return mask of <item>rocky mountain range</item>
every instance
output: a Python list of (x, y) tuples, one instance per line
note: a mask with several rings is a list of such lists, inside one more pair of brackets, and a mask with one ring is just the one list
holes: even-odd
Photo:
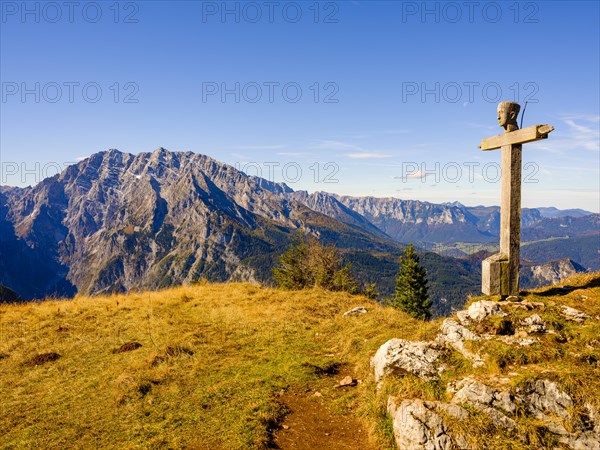
[(129, 154), (114, 150), (98, 153), (33, 187), (0, 190), (2, 242), (1, 282), (25, 298), (36, 298), (48, 295), (71, 295), (76, 292), (87, 293), (118, 292), (142, 287), (153, 289), (177, 283), (194, 282), (204, 277), (211, 280), (264, 280), (261, 258), (268, 258), (284, 249), (293, 230), (302, 230), (338, 243), (341, 248), (393, 250), (391, 244), (357, 226), (347, 225), (309, 209), (300, 202), (285, 196), (291, 191), (287, 186), (248, 176), (208, 157), (191, 153), (173, 153), (161, 148), (151, 153)]
[[(301, 191), (290, 194), (313, 209), (345, 222), (357, 223), (354, 218), (348, 219), (348, 213), (341, 214), (338, 207), (331, 207), (333, 198), (353, 212), (357, 213), (398, 242), (441, 243), (469, 242), (498, 242), (500, 226), (500, 208), (496, 206), (487, 207), (483, 206), (468, 207), (457, 202), (438, 204), (415, 200), (403, 200), (396, 198), (354, 197), (318, 192), (311, 194)], [(554, 208), (522, 208), (522, 240), (526, 242), (559, 237), (569, 237), (594, 234), (600, 234), (600, 215), (579, 210), (569, 210), (561, 211)], [(572, 211), (574, 216), (567, 215)]]
[[(189, 283), (204, 279), (270, 282), (273, 264), (298, 230), (310, 233), (327, 242), (334, 242), (365, 282), (378, 280), (383, 294), (390, 294), (403, 242), (492, 242), (497, 239), (499, 216), (498, 207), (466, 207), (458, 203), (437, 205), (426, 202), (396, 199), (360, 198), (317, 192), (294, 191), (286, 185), (247, 175), (210, 157), (190, 152), (171, 152), (159, 147), (156, 151), (134, 155), (114, 150), (97, 153), (31, 188), (0, 187), (0, 284), (12, 289), (23, 299), (129, 291), (133, 289), (154, 289), (180, 283)], [(424, 252), (423, 260), (430, 274), (432, 296), (438, 301), (463, 301), (467, 293), (478, 293), (479, 264)], [(599, 216), (577, 212), (577, 217), (563, 216), (552, 209), (550, 218), (545, 210), (524, 210), (524, 236), (529, 233), (537, 238), (575, 236), (597, 237)]]
[[(297, 191), (288, 195), (301, 201), (312, 209), (346, 223), (362, 226), (360, 220), (365, 219), (395, 241), (405, 243), (414, 242), (420, 247), (433, 250), (440, 247), (447, 256), (470, 257), (474, 252), (458, 250), (457, 243), (476, 248), (478, 244), (492, 247), (499, 244), (500, 218), (500, 208), (496, 206), (487, 207), (483, 206), (468, 207), (457, 202), (438, 204), (415, 200), (403, 200), (395, 198), (357, 197), (342, 196), (320, 192), (309, 194), (303, 191)], [(600, 215), (580, 210), (569, 210), (561, 211), (554, 208), (523, 208), (521, 238), (524, 244), (522, 257), (532, 263), (542, 264), (552, 260), (571, 259), (588, 270), (600, 270)]]
[(586, 272), (585, 268), (579, 264), (567, 258), (552, 261), (542, 264), (524, 264), (520, 270), (520, 286), (525, 289), (530, 288), (537, 288), (545, 286), (558, 284), (561, 281), (578, 273)]

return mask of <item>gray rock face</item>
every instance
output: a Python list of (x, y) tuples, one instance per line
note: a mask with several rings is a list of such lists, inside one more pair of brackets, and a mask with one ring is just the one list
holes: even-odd
[(297, 200), (313, 210), (350, 225), (357, 226), (380, 236), (387, 236), (382, 230), (367, 220), (364, 216), (350, 208), (338, 200), (336, 195), (323, 192), (316, 192), (309, 194), (305, 191), (298, 191), (288, 194), (289, 197)]
[[(399, 449), (444, 449), (469, 448), (465, 436), (457, 436), (450, 431), (446, 422), (449, 416), (465, 420), (470, 419), (467, 410), (474, 409), (489, 418), (495, 427), (515, 434), (518, 430), (517, 422), (524, 415), (535, 418), (567, 448), (574, 450), (600, 450), (600, 413), (591, 403), (577, 404), (556, 382), (545, 379), (536, 380), (519, 385), (516, 389), (507, 387), (510, 378), (494, 378), (482, 381), (474, 375), (447, 384), (446, 392), (452, 395), (450, 403), (425, 401), (414, 399), (403, 400), (399, 405), (394, 398), (388, 399), (388, 410), (392, 416), (396, 441)], [(546, 333), (546, 324), (539, 314), (532, 314), (520, 323), (527, 331), (522, 330), (514, 335), (477, 335), (467, 327), (493, 315), (506, 316), (498, 303), (490, 301), (480, 301), (457, 313), (461, 323), (451, 318), (444, 320), (434, 343), (448, 345), (476, 363), (485, 363), (479, 355), (473, 355), (465, 346), (465, 342), (486, 339), (498, 340), (510, 345), (530, 345), (540, 342), (539, 337), (526, 337), (528, 333)], [(441, 366), (439, 348), (428, 342), (412, 342), (400, 339), (392, 339), (381, 346), (372, 361), (377, 382), (386, 374), (398, 371), (410, 372), (426, 380), (437, 379), (436, 366)], [(563, 307), (563, 313), (579, 321), (585, 320), (585, 314), (572, 308)], [(544, 308), (544, 304), (520, 303), (515, 301), (514, 305), (524, 305), (524, 309)]]
[(503, 312), (499, 304), (493, 301), (486, 300), (482, 300), (477, 302), (472, 303), (466, 311), (465, 315), (457, 315), (460, 319), (461, 317), (473, 320), (477, 322), (480, 322), (486, 318), (493, 315), (503, 317), (507, 315), (505, 312)]
[(401, 242), (415, 241), (444, 242), (462, 240), (485, 242), (493, 240), (493, 236), (486, 232), (478, 229), (477, 225), (478, 219), (468, 212), (462, 205), (436, 204), (413, 200), (403, 200), (396, 198), (355, 197), (345, 196), (336, 196), (337, 200), (351, 210), (358, 213), (388, 235)]
[(483, 365), (483, 361), (480, 356), (468, 350), (465, 344), (466, 341), (478, 341), (482, 339), (479, 336), (452, 319), (445, 319), (440, 328), (440, 332), (436, 337), (436, 341), (442, 344), (448, 344), (459, 352), (468, 359), (472, 360), (475, 368)]
[(573, 401), (570, 396), (563, 391), (559, 389), (557, 383), (546, 380), (538, 380), (521, 389), (518, 392), (522, 400), (528, 407), (531, 413), (537, 418), (543, 419), (548, 412), (562, 419), (570, 419), (570, 413), (569, 409), (573, 407)]
[(587, 318), (588, 319), (592, 318), (589, 315), (569, 306), (563, 305), (561, 309), (563, 316), (569, 320), (571, 320), (580, 323), (584, 322)]
[(526, 329), (528, 333), (544, 333), (546, 330), (546, 325), (542, 318), (538, 314), (534, 314), (528, 317), (523, 320), (523, 324)]
[[(448, 384), (448, 392), (454, 393), (451, 405), (470, 405), (489, 417), (496, 426), (514, 431), (517, 427), (514, 417), (520, 408), (543, 422), (545, 427), (556, 436), (558, 440), (568, 448), (575, 450), (600, 449), (600, 424), (597, 411), (589, 404), (585, 404), (591, 423), (583, 426), (581, 422), (573, 421), (574, 402), (570, 396), (560, 389), (557, 383), (546, 380), (538, 380), (520, 387), (515, 396), (507, 389), (502, 389), (489, 386), (471, 377)], [(443, 418), (438, 414), (441, 410), (449, 412), (452, 416), (462, 418), (458, 411), (462, 411), (466, 418), (466, 410), (447, 410), (449, 404), (438, 402), (422, 402), (411, 400), (402, 403), (404, 413), (410, 414), (408, 419), (395, 419), (394, 425), (407, 427), (404, 431), (400, 430), (396, 433), (397, 443), (403, 442), (408, 445), (414, 441), (430, 447), (415, 446), (414, 448), (442, 448), (431, 445), (447, 445), (447, 438), (452, 439), (459, 445), (463, 440), (451, 435), (443, 423)], [(436, 441), (432, 436), (439, 436), (443, 438)], [(413, 424), (413, 420), (420, 422)]]
[(372, 235), (313, 211), (297, 200), (286, 196), (293, 191), (285, 185), (250, 176), (206, 156), (189, 152), (170, 152), (161, 148), (153, 152), (134, 155), (112, 150), (95, 154), (31, 188), (19, 189), (3, 189), (0, 193), (0, 252), (13, 255), (9, 264), (0, 260), (0, 284), (5, 284), (27, 299), (44, 297), (51, 294), (69, 296), (75, 293), (92, 294), (128, 291), (133, 288), (152, 289), (196, 281), (203, 278), (213, 281), (266, 281), (265, 261), (286, 247), (290, 233), (299, 228), (314, 235), (327, 234), (330, 239), (340, 239), (355, 248), (384, 245)]
[(384, 376), (393, 373), (407, 372), (415, 375), (424, 380), (433, 380), (437, 379), (439, 374), (437, 361), (442, 357), (441, 346), (430, 342), (414, 342), (401, 339), (391, 339), (382, 345), (371, 360), (371, 366), (374, 370), (376, 383)]
[(547, 380), (538, 380), (517, 390), (517, 397), (534, 417), (544, 422), (549, 431), (557, 435), (560, 442), (574, 450), (600, 450), (600, 428), (594, 417), (595, 412), (591, 405), (586, 405), (588, 412), (593, 424), (585, 429), (579, 427), (572, 432), (564, 425), (573, 421), (572, 412), (575, 405), (572, 398), (559, 387), (557, 383)]
[(409, 450), (453, 450), (466, 447), (460, 439), (452, 439), (447, 430), (442, 417), (438, 412), (441, 411), (461, 419), (466, 419), (468, 415), (465, 410), (455, 405), (443, 404), (439, 402), (424, 402), (420, 400), (404, 400), (398, 406), (392, 397), (388, 401), (388, 411), (393, 419), (393, 428), (398, 448)]
[(444, 320), (440, 329), (441, 333), (437, 336), (442, 342), (457, 343), (467, 341), (477, 341), (481, 339), (478, 335), (474, 333), (467, 328), (461, 325), (453, 319), (449, 318)]
[(496, 390), (473, 379), (467, 378), (458, 385), (459, 389), (453, 397), (452, 402), (456, 404), (470, 404), (490, 417), (495, 425), (508, 429), (516, 429), (516, 424), (514, 420), (508, 417), (505, 413), (511, 414), (515, 412), (516, 407), (510, 394), (506, 391)]
[(521, 287), (526, 289), (547, 286), (556, 284), (569, 277), (578, 273), (587, 271), (586, 269), (577, 263), (567, 258), (548, 262), (547, 263), (522, 267), (520, 271), (520, 283)]

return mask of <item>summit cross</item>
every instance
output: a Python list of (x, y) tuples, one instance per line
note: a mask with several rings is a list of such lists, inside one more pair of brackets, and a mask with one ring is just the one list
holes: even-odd
[(518, 296), (519, 292), (520, 230), (521, 222), (521, 178), (522, 144), (547, 139), (549, 133), (555, 129), (550, 125), (534, 125), (520, 130), (517, 123), (517, 117), (520, 110), (520, 104), (512, 102), (501, 102), (498, 106), (498, 123), (506, 131), (502, 134), (483, 139), (479, 148), (485, 151), (501, 148), (501, 212), (500, 235), (500, 253), (491, 256), (482, 262), (482, 292), (487, 295)]

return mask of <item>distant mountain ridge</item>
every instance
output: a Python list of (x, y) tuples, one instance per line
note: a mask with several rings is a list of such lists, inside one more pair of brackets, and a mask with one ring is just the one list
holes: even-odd
[[(500, 226), (500, 207), (496, 206), (487, 207), (483, 206), (468, 207), (457, 202), (437, 204), (416, 200), (404, 200), (396, 198), (355, 197), (319, 192), (309, 194), (304, 191), (297, 191), (289, 195), (299, 199), (314, 209), (342, 221), (348, 220), (334, 209), (328, 208), (332, 198), (337, 200), (397, 241), (407, 243), (413, 241), (437, 243), (452, 242), (490, 242), (498, 239)], [(600, 215), (580, 210), (571, 210), (561, 211), (554, 208), (542, 208), (543, 212), (536, 208), (522, 208), (522, 229), (525, 233), (522, 237), (524, 241), (564, 236), (568, 232), (579, 234), (596, 230), (600, 232)], [(566, 215), (565, 211), (576, 211), (574, 216)]]
[[(399, 254), (404, 242), (492, 242), (498, 238), (499, 207), (467, 207), (459, 203), (441, 204), (392, 198), (354, 197), (318, 192), (294, 191), (286, 185), (247, 175), (207, 156), (188, 152), (172, 152), (161, 148), (135, 155), (113, 150), (97, 153), (30, 188), (0, 187), (0, 283), (11, 288), (24, 298), (38, 298), (50, 295), (70, 296), (77, 292), (89, 294), (160, 288), (174, 284), (194, 282), (202, 278), (217, 281), (270, 281), (273, 264), (297, 230), (310, 233), (327, 242), (335, 242), (366, 282), (375, 280), (382, 283), (382, 293), (391, 294)], [(430, 272), (433, 297), (450, 299), (444, 308), (478, 291), (480, 265), (426, 253), (423, 259)], [(555, 218), (547, 218), (538, 209), (525, 209), (523, 213), (523, 236), (533, 235), (535, 239), (585, 233), (592, 238), (598, 227), (598, 215), (562, 216), (554, 210), (550, 212)], [(567, 257), (560, 252), (551, 259)]]
[[(348, 225), (313, 211), (300, 202), (285, 197), (290, 190), (287, 186), (248, 176), (209, 157), (188, 152), (176, 153), (160, 148), (153, 152), (133, 155), (113, 150), (96, 154), (31, 188), (3, 190), (0, 194), (0, 228), (4, 237), (0, 245), (3, 256), (0, 268), (1, 281), (28, 299), (46, 295), (72, 295), (75, 291), (86, 293), (118, 292), (141, 287), (156, 288), (206, 277), (213, 280), (261, 280), (269, 277), (260, 272), (260, 258), (285, 248), (291, 231), (299, 229), (337, 241), (342, 248), (392, 250), (391, 241), (380, 239), (359, 227)], [(253, 257), (254, 266), (243, 263)]]
[(568, 258), (547, 262), (543, 264), (528, 264), (521, 268), (520, 273), (520, 286), (525, 289), (532, 288), (537, 288), (560, 283), (561, 281), (578, 273), (585, 272), (585, 268)]

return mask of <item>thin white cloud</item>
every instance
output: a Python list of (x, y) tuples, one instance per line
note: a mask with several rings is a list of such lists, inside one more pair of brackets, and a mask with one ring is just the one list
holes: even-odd
[(275, 145), (244, 145), (230, 147), (233, 149), (242, 150), (274, 150), (279, 149), (286, 148), (286, 145), (281, 144), (277, 144)]
[(387, 158), (392, 157), (392, 155), (384, 153), (378, 152), (368, 152), (364, 151), (366, 152), (362, 152), (348, 153), (343, 155), (351, 159), (369, 159), (376, 158), (374, 159)]
[(597, 126), (598, 116), (591, 115), (587, 116), (571, 116), (563, 118), (562, 121), (567, 127), (556, 126), (554, 132), (550, 134), (548, 140), (535, 142), (533, 149), (546, 151), (551, 153), (568, 155), (577, 150), (583, 150), (593, 152), (600, 152), (600, 131)]
[(89, 156), (89, 155), (87, 156), (81, 156), (75, 157), (75, 161), (82, 161), (88, 158)]
[(230, 154), (239, 161), (241, 160), (244, 161), (252, 159), (247, 155), (239, 153), (238, 153), (235, 152)]
[(423, 179), (427, 177), (427, 172), (424, 172), (420, 170), (418, 170), (418, 171), (406, 174), (407, 175), (399, 176), (395, 176), (394, 179), (406, 180), (409, 179)]
[(382, 130), (376, 131), (376, 133), (387, 134), (403, 134), (410, 133), (410, 130), (402, 129), (391, 129), (389, 130)]
[(351, 143), (333, 140), (321, 140), (311, 148), (334, 150), (348, 150), (348, 153), (342, 153), (339, 155), (350, 159), (376, 159), (389, 158), (393, 156), (393, 154), (380, 151), (372, 151)]
[(600, 122), (600, 115), (584, 114), (575, 114), (573, 115), (566, 115), (562, 118), (565, 120), (569, 119), (572, 120), (581, 120), (591, 122)]
[(279, 156), (290, 156), (295, 157), (306, 156), (307, 154), (308, 153), (298, 152), (279, 152), (274, 155)]
[(344, 142), (332, 140), (319, 140), (312, 148), (322, 149), (345, 150), (363, 150), (358, 146), (352, 144)]
[(492, 131), (497, 131), (498, 127), (497, 125), (492, 125), (473, 122), (458, 122), (458, 125), (462, 127), (463, 126), (480, 129)]

